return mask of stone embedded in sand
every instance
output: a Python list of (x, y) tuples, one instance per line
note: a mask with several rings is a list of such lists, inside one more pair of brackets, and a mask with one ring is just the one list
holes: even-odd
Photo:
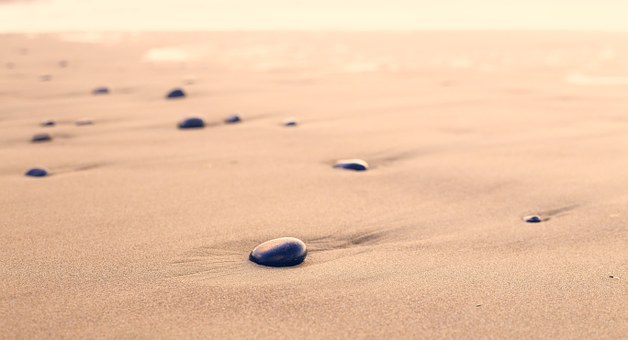
[(50, 81), (52, 80), (52, 76), (50, 75), (42, 75), (41, 77), (40, 75), (40, 80), (45, 82)]
[(104, 86), (101, 86), (96, 88), (92, 91), (93, 96), (94, 95), (102, 95), (109, 94), (110, 92), (109, 88)]
[(297, 238), (289, 237), (283, 237), (264, 242), (253, 249), (249, 256), (249, 260), (260, 265), (275, 267), (295, 266), (303, 262), (307, 255), (307, 251), (305, 243)]
[(186, 95), (183, 89), (179, 88), (176, 88), (172, 90), (167, 94), (166, 98), (169, 99), (184, 98)]
[(49, 134), (45, 133), (37, 133), (39, 134), (35, 134), (32, 138), (31, 141), (36, 143), (41, 142), (47, 142), (52, 140), (52, 138)]
[(48, 173), (45, 169), (39, 168), (31, 168), (33, 169), (29, 169), (25, 174), (26, 176), (33, 177), (44, 177), (48, 175)]
[(241, 117), (239, 116), (240, 115), (234, 114), (225, 119), (224, 122), (228, 124), (238, 123), (242, 121)]
[(50, 120), (45, 120), (40, 123), (40, 125), (44, 127), (54, 126), (57, 124), (54, 121)]
[(358, 171), (366, 171), (368, 168), (368, 163), (363, 160), (357, 159), (349, 159), (345, 160), (338, 160), (334, 166), (335, 168), (339, 168)]
[(289, 118), (284, 121), (284, 126), (297, 126), (298, 124), (297, 120), (294, 118)]
[(205, 126), (205, 122), (201, 118), (193, 117), (191, 118), (187, 118), (178, 123), (178, 127), (181, 129), (202, 128)]
[(93, 125), (94, 123), (91, 119), (87, 119), (85, 118), (86, 119), (81, 119), (76, 121), (75, 124), (78, 126)]
[(532, 215), (524, 217), (524, 221), (528, 223), (539, 223), (543, 221), (543, 219), (541, 216), (537, 215)]

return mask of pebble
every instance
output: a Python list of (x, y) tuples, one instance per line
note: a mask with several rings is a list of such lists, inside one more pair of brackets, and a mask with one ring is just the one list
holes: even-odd
[(290, 127), (291, 126), (297, 126), (298, 124), (297, 120), (293, 118), (289, 118), (284, 121), (284, 126)]
[(541, 216), (537, 215), (532, 215), (524, 217), (524, 221), (528, 223), (539, 223), (543, 221), (543, 219)]
[(104, 86), (101, 86), (96, 88), (92, 91), (93, 96), (94, 95), (102, 95), (109, 94), (110, 92), (109, 88)]
[(48, 173), (45, 169), (37, 168), (31, 168), (33, 169), (29, 169), (25, 174), (26, 176), (33, 177), (44, 177), (48, 175)]
[(238, 123), (242, 121), (241, 117), (239, 115), (235, 114), (236, 115), (232, 115), (225, 119), (224, 122), (228, 124)]
[(45, 120), (40, 123), (41, 126), (45, 127), (54, 126), (56, 125), (55, 121), (49, 120)]
[(264, 242), (253, 249), (249, 256), (249, 260), (260, 265), (275, 267), (295, 266), (303, 262), (307, 255), (307, 251), (305, 243), (297, 238), (289, 237), (283, 237)]
[(348, 159), (346, 160), (341, 160), (337, 161), (334, 167), (337, 168), (347, 169), (351, 170), (360, 171), (364, 171), (368, 170), (368, 163), (363, 160), (357, 159)]
[(178, 127), (181, 129), (199, 128), (203, 128), (205, 126), (205, 122), (200, 118), (193, 117), (191, 118), (187, 118), (178, 123)]
[(33, 136), (31, 140), (33, 142), (47, 142), (52, 140), (52, 138), (49, 134), (45, 133), (38, 133)]
[(175, 88), (168, 93), (166, 97), (167, 99), (184, 98), (186, 95), (182, 88)]
[(40, 75), (40, 80), (44, 82), (50, 81), (52, 80), (52, 76), (50, 75), (42, 75), (41, 77)]

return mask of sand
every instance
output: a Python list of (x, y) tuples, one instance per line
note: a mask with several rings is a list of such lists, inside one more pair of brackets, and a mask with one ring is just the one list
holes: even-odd
[[(627, 338), (628, 334), (628, 80), (628, 35), (607, 33), (428, 32), (416, 33), (240, 33), (0, 35), (0, 326), (2, 338)], [(266, 268), (247, 261), (250, 250), (263, 241), (284, 236), (300, 237), (310, 249), (304, 264), (289, 268)], [(371, 167), (363, 173), (332, 168), (337, 159), (363, 158)], [(190, 116), (204, 117), (206, 129), (177, 130), (177, 121)], [(181, 100), (164, 100), (166, 93), (174, 87), (184, 87), (190, 96)], [(46, 167), (53, 175), (42, 179), (23, 176), (31, 167)], [(42, 131), (52, 134), (53, 142), (33, 144), (29, 138)], [(538, 213), (550, 219), (539, 224), (524, 223), (522, 217)], [(93, 96), (90, 92), (98, 86), (109, 86), (112, 94)], [(238, 112), (244, 121), (226, 126), (223, 119)], [(283, 127), (286, 117), (299, 119), (296, 127)], [(93, 119), (94, 125), (75, 126), (77, 119)], [(52, 118), (58, 125), (44, 128), (38, 122)]]

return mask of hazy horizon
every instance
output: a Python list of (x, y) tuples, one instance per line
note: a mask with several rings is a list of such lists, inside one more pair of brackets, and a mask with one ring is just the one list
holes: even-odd
[(181, 0), (175, 3), (140, 0), (129, 2), (118, 0), (85, 2), (78, 0), (0, 0), (0, 33), (37, 32), (104, 31), (213, 31), (288, 30), (299, 30), (394, 31), (435, 30), (535, 30), (588, 31), (628, 31), (628, 22), (623, 14), (628, 13), (628, 2), (617, 0), (582, 0), (578, 1), (558, 0), (553, 2), (508, 0), (445, 0), (435, 4), (425, 1), (400, 0), (382, 1), (367, 0), (363, 1), (349, 0), (339, 3), (328, 0), (308, 1), (269, 0), (261, 4), (253, 0)]

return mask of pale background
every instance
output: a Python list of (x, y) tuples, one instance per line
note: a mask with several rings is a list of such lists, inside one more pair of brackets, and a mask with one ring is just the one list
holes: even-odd
[(267, 30), (290, 29), (325, 30), (403, 30), (426, 29), (512, 29), (624, 31), (628, 30), (628, 1), (618, 0), (445, 0), (438, 1), (416, 0), (339, 0), (304, 1), (300, 0), (193, 0), (163, 1), (137, 0), (133, 1), (119, 0), (96, 1), (72, 0), (30, 1), (0, 0), (0, 32), (25, 32), (92, 30), (136, 31), (155, 30), (171, 31), (176, 30)]

